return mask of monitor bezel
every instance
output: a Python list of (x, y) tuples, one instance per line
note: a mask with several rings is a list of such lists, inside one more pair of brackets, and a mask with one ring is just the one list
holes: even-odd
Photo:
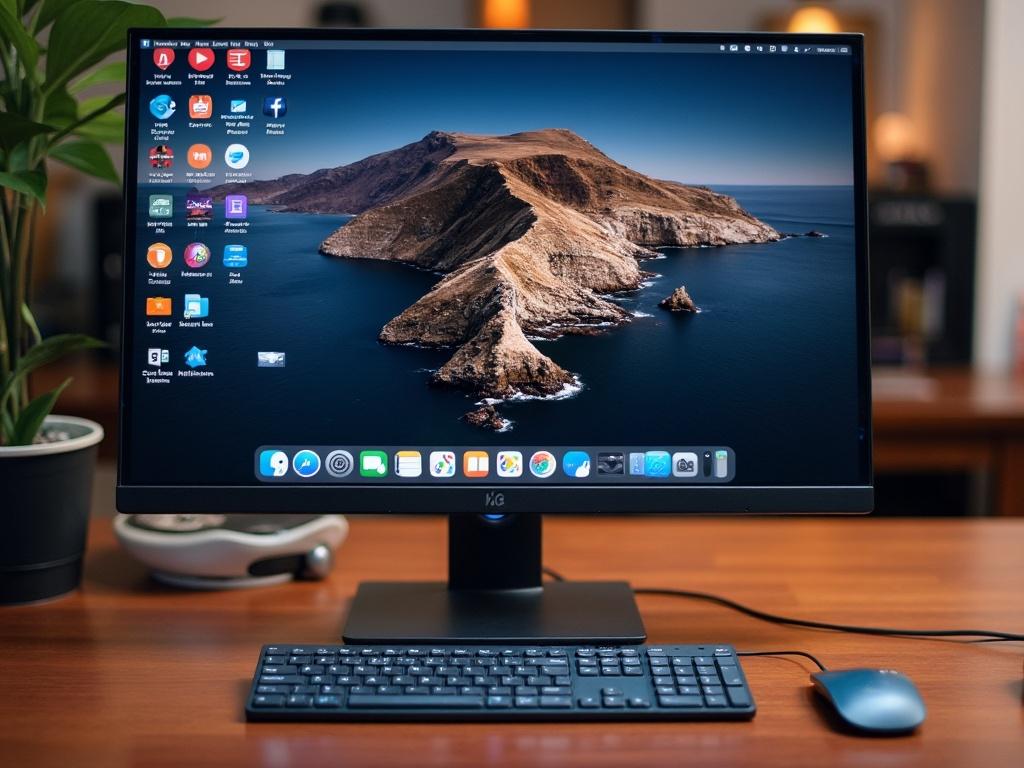
[[(119, 511), (129, 513), (200, 513), (204, 512), (253, 513), (565, 513), (569, 514), (614, 513), (700, 514), (867, 513), (873, 509), (873, 494), (867, 218), (866, 128), (863, 36), (859, 34), (818, 34), (573, 30), (479, 30), (200, 28), (133, 28), (128, 32), (126, 131), (123, 188), (125, 207), (123, 251), (126, 255), (136, 224), (136, 197), (128, 188), (137, 183), (137, 140), (139, 87), (133, 67), (139, 40), (147, 38), (166, 40), (271, 38), (281, 40), (341, 40), (448, 42), (640, 43), (656, 44), (719, 43), (837, 44), (850, 46), (854, 131), (854, 173), (858, 383), (861, 441), (859, 476), (865, 478), (864, 485), (792, 486), (723, 485), (716, 486), (624, 485), (477, 485), (397, 484), (373, 486), (332, 485), (126, 485), (124, 476), (131, 366), (124, 358), (133, 347), (133, 322), (122, 321), (116, 504)], [(128, 318), (135, 273), (133, 259), (124, 259), (121, 317)]]

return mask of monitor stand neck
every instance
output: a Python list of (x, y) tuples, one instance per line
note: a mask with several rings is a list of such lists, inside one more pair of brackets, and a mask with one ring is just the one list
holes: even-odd
[(362, 582), (352, 603), (342, 637), (349, 643), (416, 643), (453, 644), (476, 643), (554, 644), (593, 643), (640, 643), (647, 637), (628, 582), (542, 581), (541, 515), (537, 514), (493, 515), (450, 515), (448, 524), (449, 556), (448, 582)]

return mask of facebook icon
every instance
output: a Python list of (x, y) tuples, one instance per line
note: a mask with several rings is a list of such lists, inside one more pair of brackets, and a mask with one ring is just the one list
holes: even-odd
[(263, 101), (263, 111), (264, 115), (276, 119), (283, 118), (287, 113), (287, 100), (283, 97), (265, 97)]

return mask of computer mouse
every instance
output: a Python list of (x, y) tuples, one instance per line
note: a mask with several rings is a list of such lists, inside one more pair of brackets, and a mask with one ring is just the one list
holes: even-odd
[(877, 669), (849, 669), (817, 672), (810, 675), (815, 688), (833, 707), (839, 717), (853, 728), (867, 733), (891, 735), (910, 732), (923, 722), (926, 716), (926, 707), (916, 687), (908, 677), (895, 670)]

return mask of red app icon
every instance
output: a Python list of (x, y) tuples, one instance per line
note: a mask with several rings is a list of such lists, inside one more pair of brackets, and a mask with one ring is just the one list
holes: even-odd
[(153, 59), (155, 66), (161, 70), (167, 70), (171, 65), (175, 58), (175, 51), (170, 48), (163, 47), (154, 49), (153, 54)]
[(188, 58), (189, 63), (192, 68), (198, 71), (205, 71), (214, 65), (214, 53), (212, 49), (208, 48), (194, 48), (189, 51)]
[(248, 69), (251, 64), (251, 53), (249, 49), (234, 48), (227, 51), (227, 66), (234, 71), (243, 71)]

